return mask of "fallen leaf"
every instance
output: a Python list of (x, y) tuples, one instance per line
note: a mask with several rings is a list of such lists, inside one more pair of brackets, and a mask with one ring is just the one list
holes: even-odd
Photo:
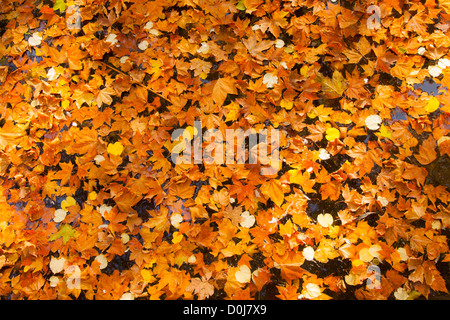
[(317, 221), (321, 226), (326, 228), (332, 225), (333, 223), (333, 218), (331, 214), (327, 213), (325, 214), (319, 214), (317, 217)]
[(113, 155), (120, 156), (122, 153), (124, 149), (124, 147), (120, 142), (117, 142), (113, 143), (109, 143), (107, 148), (107, 152)]
[(241, 283), (247, 283), (251, 281), (251, 278), (252, 274), (250, 268), (246, 265), (241, 265), (236, 272), (235, 275), (236, 280)]
[(63, 271), (65, 262), (66, 262), (66, 259), (63, 257), (58, 258), (52, 257), (50, 261), (49, 267), (54, 274), (60, 273), (59, 272)]

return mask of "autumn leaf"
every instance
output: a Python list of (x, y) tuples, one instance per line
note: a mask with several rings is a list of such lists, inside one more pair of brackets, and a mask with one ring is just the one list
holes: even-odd
[(97, 147), (98, 141), (98, 134), (95, 130), (91, 130), (88, 128), (83, 128), (80, 130), (73, 133), (73, 139), (74, 143), (71, 145), (69, 150), (73, 153), (84, 154), (91, 152), (95, 152)]
[(69, 224), (63, 224), (61, 228), (57, 232), (53, 234), (49, 237), (49, 241), (54, 241), (60, 238), (64, 239), (63, 240), (63, 243), (67, 243), (71, 238), (75, 238), (78, 236), (78, 232), (72, 228), (73, 227)]
[(334, 96), (342, 96), (345, 91), (347, 88), (347, 84), (341, 73), (339, 71), (335, 70), (333, 74), (331, 79), (326, 77), (320, 78), (319, 79), (322, 84), (322, 89), (323, 87), (324, 92), (333, 97)]
[(326, 134), (325, 138), (329, 141), (334, 141), (334, 140), (339, 138), (340, 136), (340, 131), (338, 129), (331, 127), (333, 128), (328, 128), (325, 133), (327, 133)]
[(52, 273), (56, 274), (62, 271), (63, 271), (64, 266), (66, 261), (67, 260), (63, 257), (58, 258), (52, 257), (49, 264), (50, 269), (52, 272)]
[(251, 278), (252, 274), (250, 268), (246, 265), (241, 265), (236, 272), (235, 275), (236, 280), (241, 283), (247, 283), (251, 281)]
[(112, 143), (108, 144), (107, 151), (109, 153), (117, 156), (121, 155), (124, 149), (124, 146), (119, 142), (114, 142), (116, 143)]
[(189, 285), (186, 289), (187, 292), (192, 292), (192, 293), (197, 295), (199, 300), (203, 300), (208, 298), (214, 294), (214, 286), (211, 284), (206, 280), (198, 278), (192, 278), (190, 283)]
[(227, 206), (223, 214), (224, 214), (224, 217), (230, 219), (230, 220), (234, 226), (238, 227), (242, 220), (243, 220), (242, 215), (242, 208), (240, 207), (236, 207), (234, 208), (230, 206)]
[(96, 97), (97, 104), (99, 108), (101, 108), (103, 104), (111, 104), (113, 100), (111, 96), (111, 95), (115, 95), (116, 93), (114, 89), (110, 87), (106, 87), (99, 91)]
[(53, 5), (53, 8), (55, 11), (58, 10), (62, 13), (65, 11), (66, 7), (65, 0), (56, 0)]
[[(39, 1), (2, 1), (0, 89), (0, 299), (176, 300), (197, 299), (249, 300), (256, 299), (367, 299), (371, 300), (433, 298), (446, 294), (449, 282), (442, 268), (450, 259), (448, 243), (449, 211), (450, 99), (445, 88), (450, 88), (449, 29), (450, 1), (380, 1), (366, 6), (363, 2), (234, 0), (190, 2), (165, 1)], [(225, 163), (210, 161), (213, 144), (207, 140), (215, 131), (215, 142), (234, 154)], [(280, 159), (270, 167), (264, 148)], [(230, 144), (229, 133), (245, 132)]]
[(263, 51), (267, 50), (268, 49), (274, 45), (274, 42), (269, 40), (265, 40), (259, 41), (257, 37), (253, 34), (252, 33), (248, 39), (244, 39), (243, 42), (245, 46), (251, 55), (255, 58), (259, 60), (264, 60), (264, 56)]
[(282, 187), (275, 181), (268, 181), (270, 182), (264, 184), (261, 188), (261, 192), (272, 200), (276, 205), (281, 206), (284, 200), (284, 192)]
[(228, 94), (238, 94), (235, 81), (231, 77), (227, 77), (225, 78), (221, 78), (217, 80), (216, 81), (213, 87), (212, 92), (212, 98), (215, 103), (220, 106), (222, 106)]
[(317, 221), (321, 226), (326, 228), (327, 227), (331, 226), (333, 223), (333, 218), (330, 214), (326, 213), (327, 214), (319, 214), (317, 217)]
[(429, 138), (424, 141), (423, 142), (419, 147), (419, 154), (414, 154), (415, 158), (419, 161), (419, 163), (423, 165), (427, 165), (434, 161), (437, 157), (437, 153), (435, 149), (436, 147), (436, 141), (431, 135)]

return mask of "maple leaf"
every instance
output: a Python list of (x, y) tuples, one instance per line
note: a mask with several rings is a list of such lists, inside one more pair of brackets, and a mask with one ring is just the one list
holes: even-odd
[(270, 48), (274, 45), (274, 41), (266, 40), (259, 41), (255, 35), (251, 34), (248, 39), (243, 39), (242, 41), (249, 52), (256, 59), (261, 61), (265, 59), (263, 52), (264, 51)]
[(420, 164), (425, 165), (427, 165), (434, 161), (437, 157), (437, 153), (435, 149), (436, 147), (436, 140), (430, 135), (419, 147), (419, 154), (415, 154), (414, 157), (418, 160)]
[(425, 233), (423, 229), (417, 229), (419, 230), (414, 230), (414, 234), (412, 235), (410, 239), (411, 249), (415, 250), (419, 252), (424, 253), (424, 248), (432, 241), (423, 234)]
[(212, 90), (212, 98), (215, 103), (220, 106), (222, 106), (228, 94), (236, 94), (238, 93), (235, 80), (231, 77), (225, 77), (223, 78), (219, 78), (215, 83)]
[(259, 268), (252, 273), (252, 281), (256, 286), (257, 290), (259, 291), (267, 284), (270, 279), (270, 273), (267, 269), (267, 267), (262, 267), (264, 268)]
[(224, 211), (223, 213), (224, 217), (230, 219), (231, 223), (235, 226), (238, 227), (242, 220), (242, 207), (237, 207), (227, 206)]
[(278, 181), (276, 180), (271, 180), (266, 183), (264, 183), (261, 187), (261, 192), (268, 197), (277, 205), (280, 207), (284, 201), (284, 192), (282, 187)]
[(63, 225), (57, 232), (53, 234), (49, 237), (49, 241), (54, 241), (60, 238), (62, 238), (64, 244), (68, 242), (71, 238), (75, 238), (77, 237), (79, 233), (69, 224), (63, 224)]
[(108, 105), (112, 103), (113, 99), (112, 99), (111, 95), (115, 95), (115, 90), (111, 87), (106, 87), (99, 91), (96, 97), (97, 104), (100, 109), (104, 103)]
[(449, 210), (441, 205), (439, 208), (440, 211), (434, 215), (433, 214), (433, 218), (437, 219), (441, 219), (443, 227), (447, 229), (450, 225), (450, 210)]
[(208, 282), (208, 280), (197, 278), (192, 278), (190, 283), (186, 289), (187, 292), (192, 292), (193, 294), (197, 294), (199, 300), (203, 300), (208, 298), (214, 294), (214, 286)]
[(8, 121), (0, 130), (0, 149), (4, 150), (8, 146), (10, 147), (15, 145), (19, 142), (19, 138), (24, 134), (23, 130), (16, 126), (11, 122)]
[(318, 79), (321, 84), (322, 82), (322, 88), (325, 93), (331, 97), (335, 97), (342, 96), (348, 86), (347, 83), (340, 72), (336, 69), (333, 73), (333, 74), (331, 79), (327, 77), (319, 77)]
[(430, 22), (425, 13), (418, 13), (411, 18), (406, 25), (405, 30), (410, 31), (416, 32), (421, 35), (427, 35), (427, 28), (426, 23)]
[(57, 0), (54, 2), (53, 9), (56, 10), (54, 11), (59, 10), (61, 14), (62, 13), (65, 11), (66, 7), (65, 0)]

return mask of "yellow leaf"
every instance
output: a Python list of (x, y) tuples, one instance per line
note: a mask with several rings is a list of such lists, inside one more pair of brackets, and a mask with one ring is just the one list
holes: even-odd
[(431, 97), (428, 102), (426, 106), (425, 105), (425, 110), (429, 113), (431, 113), (437, 110), (438, 109), (440, 104), (438, 99), (434, 97)]
[[(178, 154), (182, 152), (185, 149), (186, 145), (186, 139), (184, 138), (183, 139), (179, 139), (178, 142), (176, 141), (174, 146), (173, 147), (171, 151), (174, 154)], [(184, 136), (184, 134), (182, 135)]]
[(392, 136), (392, 131), (388, 129), (389, 128), (383, 125), (381, 126), (379, 131), (382, 137), (390, 139)]
[(183, 234), (177, 231), (173, 233), (172, 242), (175, 244), (181, 242), (181, 241), (183, 238)]
[(359, 259), (356, 259), (352, 261), (352, 265), (353, 267), (357, 267), (364, 264), (364, 263), (363, 261)]
[(355, 274), (349, 273), (351, 274), (349, 274), (344, 277), (345, 281), (348, 285), (354, 285), (358, 284), (356, 282), (357, 278)]
[(334, 140), (339, 138), (340, 136), (340, 131), (337, 129), (333, 127), (331, 128), (329, 128), (326, 130), (326, 134), (325, 138), (329, 141), (334, 141)]
[(124, 148), (124, 147), (120, 142), (116, 142), (113, 144), (108, 144), (107, 151), (109, 153), (113, 155), (119, 155), (123, 152)]
[(317, 217), (317, 221), (321, 226), (326, 228), (327, 227), (331, 226), (333, 223), (333, 217), (328, 213), (324, 214), (319, 214)]
[(347, 84), (344, 78), (340, 72), (336, 70), (335, 70), (333, 74), (332, 79), (328, 78), (326, 78), (322, 79), (322, 85), (323, 89), (327, 94), (335, 96), (336, 95), (340, 96), (344, 93), (347, 88)]
[(361, 261), (368, 262), (372, 261), (373, 257), (370, 253), (369, 250), (369, 248), (362, 248), (359, 253), (359, 257)]
[(300, 69), (300, 73), (302, 76), (306, 76), (308, 72), (311, 67), (307, 66), (309, 65), (305, 65)]
[(88, 199), (92, 201), (96, 200), (97, 196), (97, 193), (95, 191), (91, 191), (93, 192), (90, 192), (88, 196), (90, 198)]
[(53, 8), (55, 11), (59, 10), (61, 14), (62, 13), (65, 11), (66, 7), (65, 0), (56, 0), (54, 3)]
[(255, 216), (252, 215), (248, 212), (250, 211), (245, 211), (241, 214), (241, 218), (240, 225), (245, 228), (250, 228), (254, 225), (256, 220)]
[(67, 214), (67, 211), (63, 209), (57, 209), (54, 214), (54, 218), (53, 220), (58, 223), (64, 220)]
[(141, 272), (140, 272), (145, 281), (150, 283), (154, 281), (155, 279), (155, 277), (153, 277), (152, 272), (150, 270), (146, 269), (142, 269)]
[(61, 202), (61, 208), (66, 211), (67, 211), (67, 207), (68, 207), (72, 206), (76, 204), (76, 200), (72, 197), (67, 197), (66, 199)]
[(228, 111), (225, 121), (233, 121), (237, 120), (238, 115), (241, 107), (240, 106), (239, 104), (233, 101), (229, 104), (223, 107), (226, 108)]
[(293, 101), (288, 101), (284, 99), (282, 99), (280, 103), (280, 106), (285, 109), (287, 110), (291, 110), (293, 107)]
[(262, 185), (261, 190), (262, 193), (270, 198), (277, 206), (281, 207), (282, 204), (284, 200), (284, 192), (282, 187), (279, 183), (279, 182), (272, 180)]

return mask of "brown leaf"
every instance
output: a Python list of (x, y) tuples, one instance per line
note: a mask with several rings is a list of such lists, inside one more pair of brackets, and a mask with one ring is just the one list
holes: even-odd
[(423, 165), (427, 165), (434, 161), (437, 157), (437, 153), (435, 149), (436, 147), (436, 140), (432, 137), (434, 136), (430, 135), (429, 138), (424, 141), (420, 147), (419, 145), (419, 154), (414, 154), (415, 158), (419, 161), (419, 163)]

